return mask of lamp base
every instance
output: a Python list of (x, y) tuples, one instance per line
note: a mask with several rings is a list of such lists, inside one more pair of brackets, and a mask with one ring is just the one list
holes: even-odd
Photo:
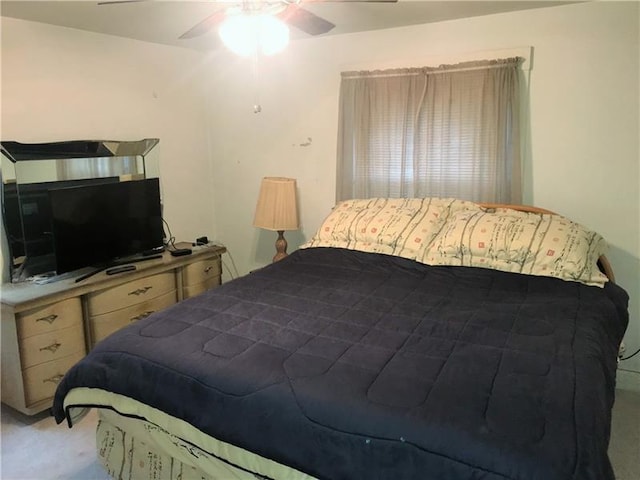
[(276, 250), (276, 254), (273, 258), (273, 263), (274, 263), (288, 256), (287, 252), (286, 252), (288, 244), (283, 234), (285, 232), (282, 230), (278, 230), (278, 237), (275, 243)]

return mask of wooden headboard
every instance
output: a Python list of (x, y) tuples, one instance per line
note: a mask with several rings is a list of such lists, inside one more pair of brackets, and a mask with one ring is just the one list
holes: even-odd
[[(486, 209), (503, 208), (526, 212), (546, 214), (556, 214), (555, 212), (545, 209), (533, 206), (510, 204), (488, 203), (479, 203), (479, 205)], [(615, 283), (615, 276), (611, 265), (606, 256), (603, 255), (599, 257), (598, 264), (599, 269), (604, 273), (611, 282)]]

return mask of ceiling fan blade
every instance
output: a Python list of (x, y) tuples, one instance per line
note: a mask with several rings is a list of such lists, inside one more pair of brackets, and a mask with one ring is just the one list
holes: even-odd
[(181, 39), (188, 39), (196, 37), (204, 34), (208, 32), (224, 20), (226, 16), (226, 12), (223, 10), (218, 10), (211, 15), (207, 17), (179, 37)]
[(334, 24), (300, 7), (296, 4), (289, 4), (284, 11), (277, 15), (283, 21), (292, 26), (297, 28), (302, 31), (311, 35), (318, 35), (326, 33), (335, 27)]

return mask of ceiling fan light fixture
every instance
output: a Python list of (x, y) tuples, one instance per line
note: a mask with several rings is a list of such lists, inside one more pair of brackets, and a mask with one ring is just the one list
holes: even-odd
[(270, 55), (283, 51), (289, 41), (289, 29), (283, 22), (271, 15), (265, 14), (243, 13), (230, 16), (220, 25), (219, 34), (225, 46), (235, 53), (242, 56), (250, 56), (259, 52), (265, 55)]

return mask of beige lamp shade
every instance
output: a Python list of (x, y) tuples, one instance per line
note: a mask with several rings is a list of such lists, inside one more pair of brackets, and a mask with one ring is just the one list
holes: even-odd
[(296, 196), (296, 180), (291, 178), (273, 177), (265, 177), (262, 181), (253, 224), (256, 227), (274, 231), (295, 230), (299, 229)]

